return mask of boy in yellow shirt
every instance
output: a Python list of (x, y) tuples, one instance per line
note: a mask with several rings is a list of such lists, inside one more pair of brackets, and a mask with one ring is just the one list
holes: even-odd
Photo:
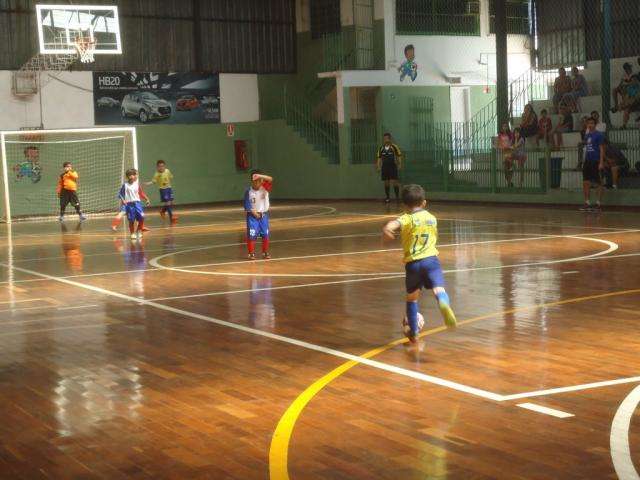
[(419, 332), (418, 321), (418, 302), (422, 288), (430, 288), (436, 298), (445, 323), (448, 327), (453, 328), (457, 323), (455, 315), (450, 306), (450, 301), (445, 289), (444, 277), (436, 246), (437, 242), (437, 219), (426, 210), (425, 190), (420, 185), (406, 185), (402, 191), (402, 199), (406, 212), (397, 219), (387, 223), (383, 229), (384, 239), (395, 240), (395, 234), (399, 232), (404, 252), (404, 257), (406, 276), (406, 314), (409, 326), (407, 336), (411, 342), (415, 343)]
[(166, 164), (164, 160), (157, 160), (157, 169), (155, 174), (151, 181), (146, 184), (148, 185), (155, 184), (159, 187), (160, 199), (163, 205), (160, 211), (160, 215), (164, 220), (165, 214), (168, 214), (171, 225), (175, 225), (177, 222), (177, 217), (173, 213), (173, 203), (174, 199), (173, 195), (172, 184), (173, 176), (170, 170), (166, 168)]

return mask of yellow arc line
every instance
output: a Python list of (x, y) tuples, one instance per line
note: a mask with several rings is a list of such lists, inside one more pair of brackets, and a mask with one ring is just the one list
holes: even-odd
[[(303, 391), (289, 406), (279, 421), (272, 437), (269, 453), (269, 468), (270, 480), (290, 480), (288, 472), (288, 451), (293, 430), (299, 417), (306, 406), (323, 388), (346, 372), (361, 363), (353, 359), (342, 364), (317, 380)], [(475, 317), (459, 322), (458, 326), (465, 325), (498, 316), (587, 301), (591, 300), (625, 295), (640, 294), (640, 289), (634, 289), (575, 298), (511, 309)], [(369, 359), (394, 347), (409, 341), (405, 338), (394, 341), (360, 355), (360, 358)], [(443, 326), (423, 332), (419, 338), (433, 335), (448, 329)]]

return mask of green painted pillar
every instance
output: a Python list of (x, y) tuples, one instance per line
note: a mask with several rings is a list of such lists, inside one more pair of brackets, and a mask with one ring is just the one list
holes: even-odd
[(611, 0), (601, 0), (602, 16), (602, 45), (601, 74), (602, 96), (602, 102), (603, 110), (602, 114), (603, 122), (610, 125), (611, 121), (610, 117), (611, 99), (611, 58), (613, 54), (613, 37), (611, 21)]
[(350, 92), (349, 88), (342, 88), (343, 94), (344, 116), (344, 122), (338, 124), (339, 155), (340, 159), (339, 163), (343, 167), (348, 167), (351, 163), (351, 111)]
[(506, 0), (495, 0), (496, 59), (497, 79), (497, 86), (496, 90), (497, 100), (497, 109), (498, 125), (505, 123), (510, 121), (509, 106), (508, 54), (507, 37), (507, 23)]

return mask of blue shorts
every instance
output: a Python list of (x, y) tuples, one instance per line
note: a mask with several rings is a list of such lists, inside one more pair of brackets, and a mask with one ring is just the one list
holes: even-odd
[(121, 204), (120, 208), (120, 212), (126, 213), (126, 204)]
[(167, 188), (163, 188), (159, 189), (160, 197), (160, 201), (163, 202), (170, 202), (174, 200), (173, 195), (173, 191), (171, 187)]
[(263, 213), (261, 218), (256, 218), (248, 212), (247, 215), (247, 236), (249, 240), (256, 240), (258, 237), (267, 238), (269, 237), (269, 217), (268, 213)]
[(126, 211), (129, 222), (140, 221), (144, 220), (144, 210), (142, 202), (138, 201), (133, 202), (126, 203)]
[(407, 293), (412, 293), (423, 288), (430, 289), (445, 286), (444, 276), (438, 256), (431, 256), (423, 259), (405, 264), (406, 276), (406, 289)]

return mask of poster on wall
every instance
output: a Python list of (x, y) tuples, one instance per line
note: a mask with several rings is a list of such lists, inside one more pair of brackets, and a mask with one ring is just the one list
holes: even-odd
[(219, 75), (211, 73), (164, 73), (142, 72), (93, 72), (95, 125), (135, 125), (152, 123), (171, 124), (187, 124), (220, 123), (220, 98)]

